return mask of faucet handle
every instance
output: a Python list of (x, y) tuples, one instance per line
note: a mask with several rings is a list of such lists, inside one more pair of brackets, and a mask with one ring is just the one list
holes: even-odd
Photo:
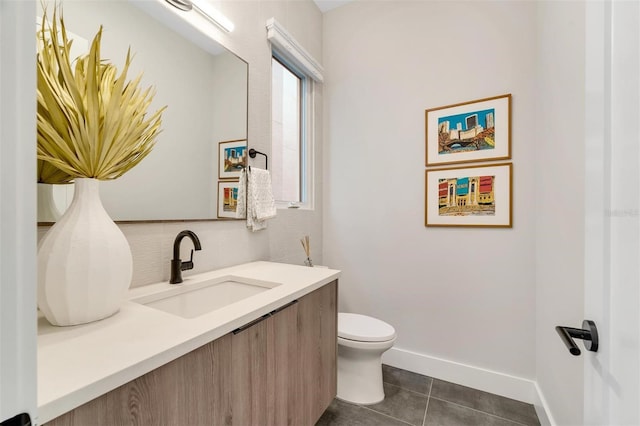
[(181, 266), (181, 270), (188, 270), (193, 269), (194, 266), (193, 259), (194, 250), (192, 248), (189, 261), (182, 262)]

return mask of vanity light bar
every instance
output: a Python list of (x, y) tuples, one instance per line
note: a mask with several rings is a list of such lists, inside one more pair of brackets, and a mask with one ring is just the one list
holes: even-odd
[(232, 32), (236, 26), (229, 19), (211, 5), (208, 0), (192, 0), (193, 5), (197, 11), (227, 32)]
[(183, 11), (191, 11), (193, 6), (191, 0), (166, 0), (167, 2), (168, 3), (177, 8)]
[(234, 30), (235, 26), (232, 21), (220, 12), (209, 3), (209, 0), (165, 0), (171, 5), (183, 11), (195, 10), (210, 21), (222, 29), (227, 32), (231, 32)]

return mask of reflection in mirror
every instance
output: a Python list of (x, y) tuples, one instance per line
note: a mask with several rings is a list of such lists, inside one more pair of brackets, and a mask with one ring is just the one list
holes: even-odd
[[(217, 214), (218, 168), (218, 142), (247, 139), (247, 90), (248, 64), (209, 38), (191, 28), (176, 14), (165, 6), (163, 1), (136, 0), (131, 2), (107, 0), (89, 2), (68, 0), (58, 2), (62, 4), (66, 28), (79, 38), (79, 46), (93, 38), (99, 27), (103, 25), (102, 55), (121, 69), (130, 45), (134, 57), (129, 73), (132, 78), (143, 72), (142, 87), (153, 86), (157, 92), (150, 110), (168, 106), (163, 115), (163, 130), (152, 153), (138, 165), (117, 180), (101, 182), (101, 198), (108, 213), (115, 221), (213, 219)], [(40, 222), (54, 221), (66, 208), (72, 197), (73, 185), (39, 185), (38, 213)], [(45, 1), (45, 7), (53, 8), (53, 1)]]

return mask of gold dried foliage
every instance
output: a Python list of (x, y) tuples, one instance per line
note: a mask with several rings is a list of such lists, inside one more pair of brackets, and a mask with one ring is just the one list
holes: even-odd
[(73, 67), (70, 52), (72, 41), (68, 38), (63, 18), (58, 16), (54, 8), (52, 24), (48, 23), (45, 12), (38, 32), (37, 77), (37, 137), (38, 181), (46, 183), (68, 183), (77, 177), (109, 180), (118, 178), (135, 166), (150, 153), (161, 130), (161, 115), (166, 106), (147, 117), (147, 111), (156, 93), (152, 87), (142, 90), (139, 86), (142, 74), (130, 81), (125, 80), (131, 61), (130, 48), (127, 54), (124, 67), (119, 75), (115, 66), (101, 59), (100, 53), (102, 26), (93, 39), (89, 53), (76, 59)]

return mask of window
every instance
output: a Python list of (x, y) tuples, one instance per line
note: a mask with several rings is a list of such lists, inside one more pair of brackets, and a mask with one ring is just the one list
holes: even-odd
[(305, 139), (303, 132), (303, 124), (304, 96), (303, 89), (305, 78), (294, 71), (277, 58), (273, 56), (272, 66), (272, 180), (274, 195), (276, 201), (296, 204), (305, 201), (302, 178), (305, 164), (303, 155)]
[(274, 195), (278, 207), (292, 207), (313, 208), (313, 129), (314, 123), (313, 92), (314, 84), (323, 82), (322, 66), (272, 17), (267, 22), (267, 37), (272, 46), (272, 140), (270, 165)]

